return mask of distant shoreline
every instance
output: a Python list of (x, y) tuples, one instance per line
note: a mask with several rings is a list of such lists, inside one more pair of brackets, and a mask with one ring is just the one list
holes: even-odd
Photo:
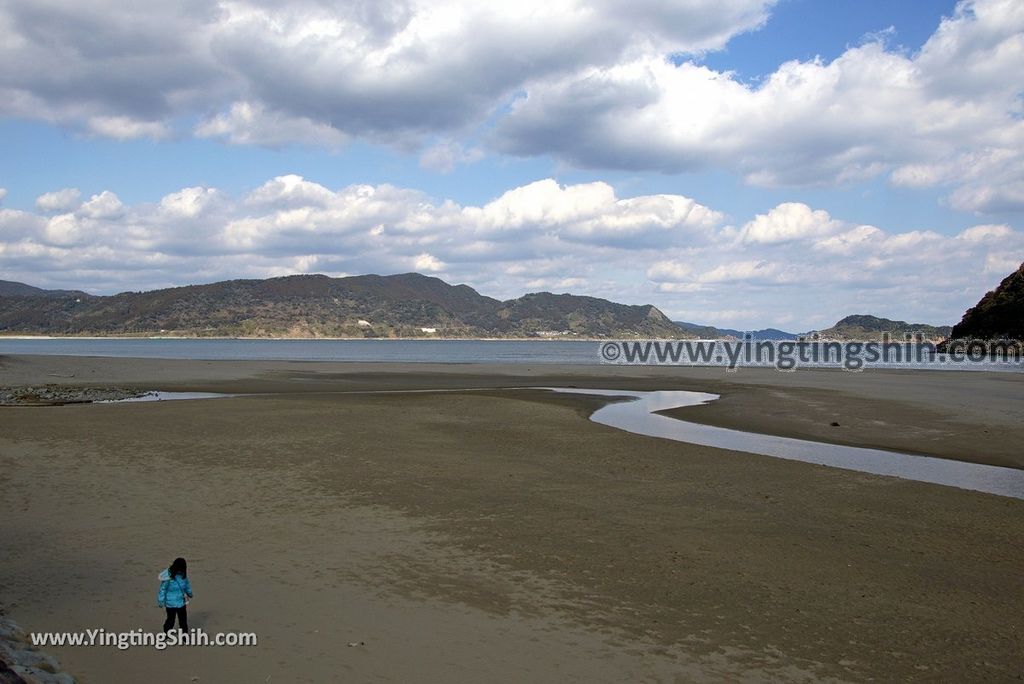
[[(318, 337), (187, 335), (11, 335), (0, 334), (0, 340), (163, 340), (234, 340), (257, 341), (374, 341), (388, 342), (409, 341), (421, 342), (434, 341), (515, 342), (595, 342), (626, 340), (648, 341), (661, 340), (696, 341), (771, 342), (794, 342), (806, 344), (832, 342), (856, 342), (879, 341), (880, 337), (841, 337), (813, 339), (807, 338), (785, 339), (753, 338), (749, 340), (730, 336), (722, 337), (705, 337), (673, 338), (653, 336), (589, 337), (569, 335), (526, 337), (460, 337), (438, 336), (394, 337), (342, 337), (322, 336)], [(921, 341), (893, 339), (893, 343), (939, 343), (934, 339), (926, 339)]]
[[(605, 338), (570, 336), (514, 337), (445, 337), (441, 336), (425, 337), (295, 337), (204, 336), (152, 335), (118, 335), (98, 336), (76, 335), (0, 335), (0, 340), (146, 340), (232, 340), (265, 341), (377, 341), (385, 342), (394, 341), (475, 341), (479, 342), (498, 341), (521, 342), (553, 342), (564, 341), (597, 342), (614, 339), (627, 339), (625, 338)], [(696, 338), (678, 338), (682, 339), (698, 339)], [(649, 339), (637, 337), (636, 339)]]

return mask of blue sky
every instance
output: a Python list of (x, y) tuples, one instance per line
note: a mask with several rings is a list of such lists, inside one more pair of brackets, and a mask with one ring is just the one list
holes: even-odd
[(826, 3), (815, 0), (783, 0), (772, 8), (770, 20), (762, 29), (742, 34), (732, 39), (724, 49), (706, 55), (705, 63), (720, 70), (736, 71), (744, 80), (760, 78), (774, 71), (781, 63), (792, 60), (808, 61), (817, 57), (830, 62), (850, 47), (858, 45), (875, 35), (887, 34), (887, 40), (912, 52), (919, 50), (938, 27), (942, 18), (952, 15), (957, 2), (946, 0), (919, 0), (911, 2), (894, 2), (883, 0), (835, 0)]
[(328, 10), (314, 2), (231, 6), (231, 12), (204, 14), (189, 0), (148, 15), (115, 3), (9, 3), (0, 9), (0, 22), (9, 32), (0, 53), (10, 67), (0, 79), (0, 278), (104, 293), (230, 278), (322, 271), (333, 275), (421, 270), (504, 298), (543, 288), (655, 304), (674, 317), (731, 327), (821, 327), (851, 312), (949, 324), (1020, 262), (1024, 180), (1021, 170), (1024, 12), (1006, 0), (901, 3), (803, 0), (641, 3), (627, 13), (616, 3), (547, 2), (513, 10), (478, 3), (395, 1), (385, 3), (354, 2)]

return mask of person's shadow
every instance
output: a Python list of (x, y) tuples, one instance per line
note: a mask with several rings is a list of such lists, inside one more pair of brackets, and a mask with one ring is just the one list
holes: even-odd
[(189, 627), (191, 628), (195, 627), (202, 628), (206, 631), (206, 626), (208, 623), (210, 616), (209, 610), (201, 610), (193, 611), (189, 608), (188, 615), (188, 619)]

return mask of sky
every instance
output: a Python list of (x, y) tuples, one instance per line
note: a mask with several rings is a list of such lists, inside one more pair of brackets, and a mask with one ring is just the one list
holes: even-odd
[(878, 0), (521, 0), (516, 3), (457, 0), (248, 0), (139, 3), (117, 0), (0, 0), (0, 279), (107, 294), (229, 279), (319, 273), (336, 276), (417, 271), (503, 299), (537, 291), (569, 292), (658, 307), (673, 319), (740, 329), (775, 327), (799, 331), (827, 327), (846, 314), (863, 313), (929, 324), (950, 324), (1024, 260), (1024, 3), (1016, 0), (882, 2)]

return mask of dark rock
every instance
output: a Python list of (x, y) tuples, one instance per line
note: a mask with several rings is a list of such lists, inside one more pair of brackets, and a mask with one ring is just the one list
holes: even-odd
[(950, 337), (955, 340), (1024, 340), (1024, 263), (1019, 268), (1008, 276), (993, 290), (989, 292), (973, 307), (966, 311), (960, 323), (953, 327)]

